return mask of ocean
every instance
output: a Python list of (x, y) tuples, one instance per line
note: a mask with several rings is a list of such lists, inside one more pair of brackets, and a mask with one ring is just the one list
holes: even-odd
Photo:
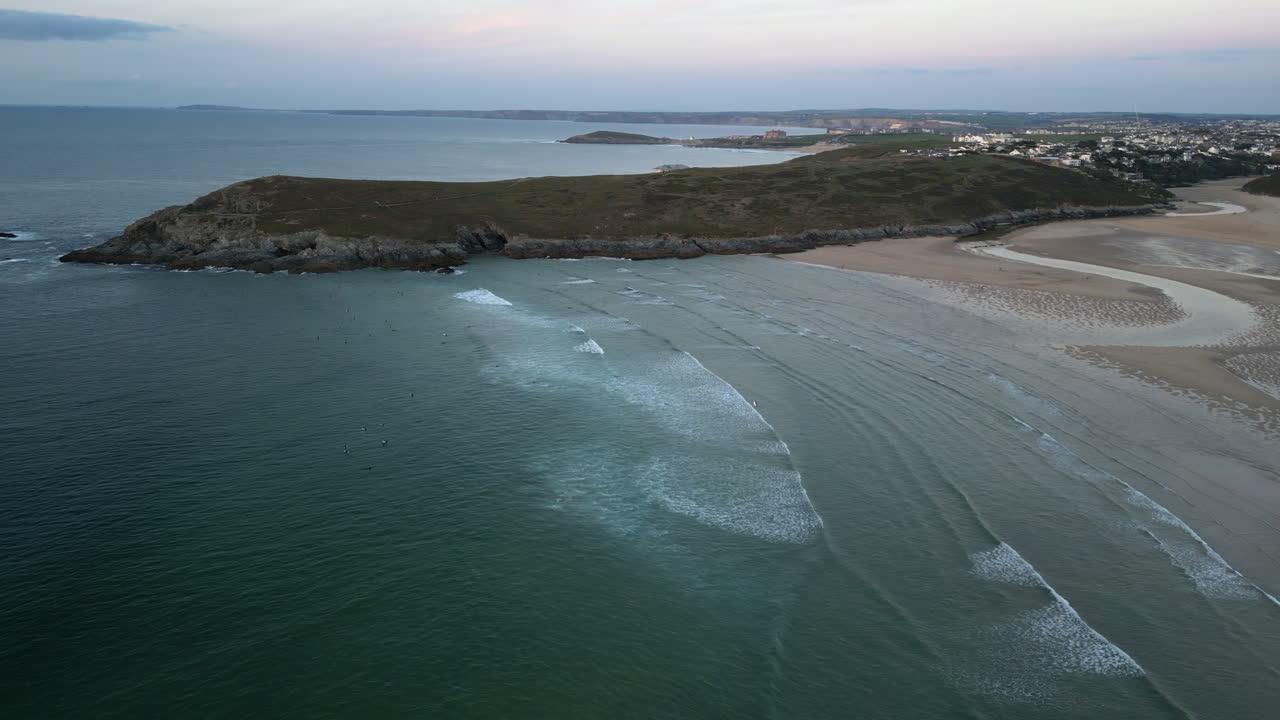
[[(0, 228), (20, 235), (0, 242), (0, 670), (5, 717), (1010, 718), (1268, 718), (1280, 704), (1280, 605), (1195, 531), (1195, 484), (1213, 476), (1187, 457), (1276, 459), (1271, 441), (1187, 401), (1071, 359), (914, 281), (744, 256), (639, 262), (477, 259), (455, 275), (378, 271), (298, 276), (57, 264), (58, 254), (103, 240), (137, 217), (236, 180), (270, 174), (453, 180), (646, 171), (665, 163), (720, 165), (780, 161), (785, 155), (676, 147), (567, 146), (553, 140), (595, 128), (566, 123), (114, 109), (0, 108)], [(609, 129), (713, 136), (741, 128), (625, 126)]]

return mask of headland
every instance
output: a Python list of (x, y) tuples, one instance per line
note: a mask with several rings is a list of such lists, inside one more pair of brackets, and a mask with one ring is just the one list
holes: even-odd
[(103, 244), (66, 254), (64, 261), (156, 264), (176, 268), (226, 267), (259, 271), (322, 272), (374, 267), (428, 270), (459, 266), (476, 253), (498, 254), (513, 258), (610, 256), (638, 259), (698, 257), (705, 254), (782, 253), (896, 237), (971, 236), (989, 229), (1050, 220), (1144, 214), (1160, 209), (1163, 198), (1107, 174), (1053, 167), (1016, 158), (980, 155), (930, 157), (898, 153), (891, 144), (879, 143), (841, 148), (775, 164), (732, 168), (693, 168), (653, 174), (530, 178), (474, 183), (372, 181), (274, 176), (236, 183), (182, 206), (168, 207), (139, 220)]

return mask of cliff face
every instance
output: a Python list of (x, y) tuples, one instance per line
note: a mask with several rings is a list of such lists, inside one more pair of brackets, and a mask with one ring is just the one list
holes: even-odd
[(1150, 213), (1155, 206), (1107, 207), (1065, 207), (997, 213), (971, 222), (945, 225), (897, 225), (806, 231), (796, 234), (730, 238), (678, 237), (664, 234), (656, 237), (567, 239), (511, 237), (495, 225), (457, 228), (452, 242), (424, 242), (392, 237), (336, 237), (315, 229), (286, 234), (271, 234), (259, 230), (253, 213), (207, 213), (192, 209), (197, 205), (168, 207), (131, 224), (121, 235), (95, 247), (74, 251), (60, 258), (65, 262), (155, 264), (177, 269), (220, 267), (267, 272), (329, 272), (367, 268), (439, 270), (464, 264), (471, 254), (496, 254), (516, 259), (545, 258), (621, 257), (635, 259), (692, 258), (710, 254), (788, 253), (802, 251), (823, 245), (848, 244), (898, 237), (943, 236), (967, 237), (1001, 225)]
[(164, 209), (131, 224), (121, 235), (95, 247), (74, 251), (64, 256), (63, 261), (127, 264), (138, 263), (157, 264), (179, 269), (222, 267), (268, 272), (283, 270), (291, 272), (327, 272), (373, 267), (427, 270), (456, 266), (464, 263), (469, 249), (477, 246), (466, 242), (422, 244), (402, 239), (377, 237), (351, 238), (333, 237), (321, 231), (303, 231), (291, 234), (268, 234), (257, 230), (254, 216), (246, 215), (211, 218), (187, 212), (181, 205)]
[(833, 151), (773, 165), (694, 169), (648, 174), (577, 177), (546, 177), (484, 182), (375, 181), (273, 176), (236, 183), (181, 206), (165, 208), (128, 226), (116, 239), (64, 256), (66, 261), (159, 264), (175, 268), (226, 267), (260, 271), (323, 272), (372, 267), (426, 270), (453, 267), (482, 252), (515, 258), (609, 256), (641, 259), (738, 253), (793, 252), (825, 244), (845, 244), (896, 236), (970, 235), (998, 225), (1151, 211), (1150, 200), (1122, 181), (1004, 158), (979, 156), (939, 159), (890, 156), (866, 158), (853, 152)]

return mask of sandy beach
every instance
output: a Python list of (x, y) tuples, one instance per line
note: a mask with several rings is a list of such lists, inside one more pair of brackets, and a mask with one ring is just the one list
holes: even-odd
[(1254, 196), (1238, 190), (1245, 180), (1230, 180), (1176, 190), (1175, 214), (1054, 223), (1018, 230), (995, 242), (956, 242), (954, 238), (910, 238), (818, 249), (783, 257), (788, 261), (912, 278), (933, 298), (992, 320), (1011, 331), (1016, 344), (1049, 365), (1069, 359), (1106, 386), (1140, 388), (1169, 404), (1169, 412), (1189, 426), (1211, 421), (1217, 443), (1233, 438), (1253, 449), (1240, 452), (1153, 439), (1152, 451), (1188, 470), (1184, 479), (1167, 476), (1146, 490), (1180, 509), (1179, 514), (1240, 570), (1274, 588), (1280, 586), (1280, 532), (1276, 532), (1280, 503), (1274, 453), (1265, 450), (1280, 433), (1280, 198)]
[(958, 243), (952, 238), (909, 238), (847, 246), (825, 247), (784, 257), (792, 261), (921, 279), (948, 292), (959, 303), (1034, 321), (1046, 341), (1113, 365), (1137, 377), (1231, 407), (1244, 403), (1259, 417), (1280, 412), (1279, 377), (1274, 377), (1280, 358), (1280, 199), (1253, 195), (1238, 190), (1244, 180), (1228, 180), (1178, 190), (1173, 214), (1053, 223), (1015, 231), (998, 243)]

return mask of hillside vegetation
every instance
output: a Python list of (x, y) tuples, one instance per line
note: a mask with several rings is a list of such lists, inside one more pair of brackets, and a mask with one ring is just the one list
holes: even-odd
[(896, 145), (875, 141), (772, 165), (674, 170), (660, 174), (530, 178), (480, 183), (345, 180), (275, 176), (236, 183), (187, 205), (162, 209), (131, 224), (121, 235), (95, 247), (69, 252), (64, 261), (161, 264), (179, 268), (232, 267), (259, 271), (322, 272), (370, 267), (417, 269), (451, 268), (476, 253), (500, 253), (510, 257), (694, 257), (710, 253), (794, 252), (824, 244), (845, 244), (906, 235), (972, 235), (994, 227), (1028, 222), (1149, 212), (1151, 200), (1136, 187), (1108, 176), (1055, 168), (1009, 157), (982, 155), (936, 157), (902, 154)]
[(1273, 174), (1254, 179), (1245, 184), (1242, 189), (1247, 192), (1259, 195), (1266, 195), (1280, 197), (1280, 174), (1274, 173)]
[[(944, 159), (897, 156), (878, 146), (856, 146), (772, 165), (731, 168), (696, 168), (659, 174), (579, 177), (548, 177), (477, 183), (362, 181), (281, 177), (264, 178), (237, 184), (231, 192), (252, 197), (261, 208), (256, 214), (259, 229), (276, 234), (319, 229), (331, 235), (354, 237), (377, 235), (431, 242), (451, 239), (459, 226), (495, 225), (509, 235), (549, 238), (617, 238), (668, 234), (699, 237), (740, 237), (799, 232), (804, 230), (898, 224), (934, 224), (966, 221), (1004, 210), (1080, 205), (1092, 206), (1135, 205), (1150, 202), (1124, 182), (1004, 157), (975, 155)], [(221, 197), (217, 192), (188, 207), (191, 212), (218, 212)], [(861, 157), (871, 147), (882, 153), (877, 157)]]
[(668, 144), (676, 142), (670, 138), (650, 136), (641, 134), (615, 131), (596, 131), (570, 137), (561, 142), (576, 144)]

